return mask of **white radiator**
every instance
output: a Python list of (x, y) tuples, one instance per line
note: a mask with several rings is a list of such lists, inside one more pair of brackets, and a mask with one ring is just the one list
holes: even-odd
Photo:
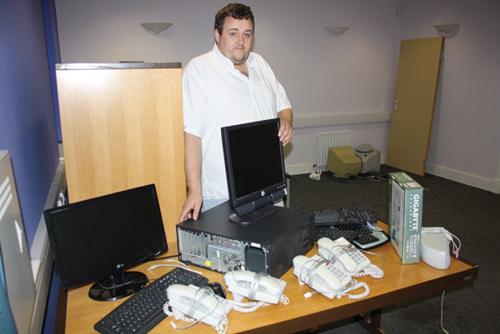
[(316, 134), (317, 142), (317, 153), (316, 166), (325, 166), (327, 162), (328, 152), (330, 147), (343, 146), (350, 146), (350, 131), (334, 131), (330, 132), (320, 132)]

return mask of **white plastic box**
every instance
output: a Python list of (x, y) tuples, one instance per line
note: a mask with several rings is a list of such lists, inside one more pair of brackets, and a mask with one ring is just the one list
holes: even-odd
[(390, 235), (390, 239), (393, 246), (402, 260), (403, 264), (420, 263), (422, 217), (423, 201), (423, 189), (420, 185), (404, 172), (389, 173), (389, 218), (388, 231)]

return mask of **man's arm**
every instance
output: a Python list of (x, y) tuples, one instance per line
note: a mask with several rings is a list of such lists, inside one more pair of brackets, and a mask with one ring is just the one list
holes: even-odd
[(291, 109), (285, 109), (278, 112), (278, 116), (280, 119), (280, 129), (279, 134), (278, 134), (283, 144), (283, 146), (287, 145), (291, 140), (293, 138), (294, 132), (292, 125), (293, 117), (293, 113)]
[(190, 218), (197, 220), (203, 200), (202, 195), (201, 175), (202, 153), (202, 149), (201, 138), (189, 133), (184, 132), (185, 160), (185, 169), (188, 191), (187, 197), (182, 209), (180, 219), (180, 223)]

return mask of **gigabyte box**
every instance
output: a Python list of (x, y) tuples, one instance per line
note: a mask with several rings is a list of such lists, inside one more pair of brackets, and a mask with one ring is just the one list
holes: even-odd
[(422, 219), (423, 199), (423, 188), (404, 172), (389, 173), (389, 220), (388, 229), (390, 236), (391, 242), (402, 260), (403, 264), (420, 263), (420, 246)]

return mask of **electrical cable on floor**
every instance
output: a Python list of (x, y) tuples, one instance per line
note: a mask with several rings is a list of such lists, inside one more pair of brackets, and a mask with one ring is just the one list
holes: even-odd
[(443, 324), (444, 311), (443, 307), (444, 301), (445, 290), (444, 289), (442, 294), (441, 301), (441, 329), (445, 334), (449, 334), (449, 332), (448, 331), (444, 329)]
[(384, 181), (388, 181), (388, 177), (383, 175), (370, 175), (362, 176), (358, 175), (357, 178), (361, 179), (365, 179), (371, 181), (377, 182)]
[[(371, 181), (376, 182), (384, 181), (388, 181), (388, 176), (384, 175), (372, 175), (368, 174), (362, 175), (356, 175), (350, 176), (346, 178), (342, 178), (338, 176), (334, 173), (333, 172), (329, 172), (327, 177), (331, 180), (340, 182), (344, 183), (348, 183), (350, 179), (362, 179)], [(311, 173), (310, 178), (312, 178), (311, 175), (312, 175)]]
[(348, 179), (346, 178), (341, 178), (337, 176), (333, 172), (329, 172), (328, 175), (328, 179), (335, 181), (341, 182), (344, 183), (348, 183)]

